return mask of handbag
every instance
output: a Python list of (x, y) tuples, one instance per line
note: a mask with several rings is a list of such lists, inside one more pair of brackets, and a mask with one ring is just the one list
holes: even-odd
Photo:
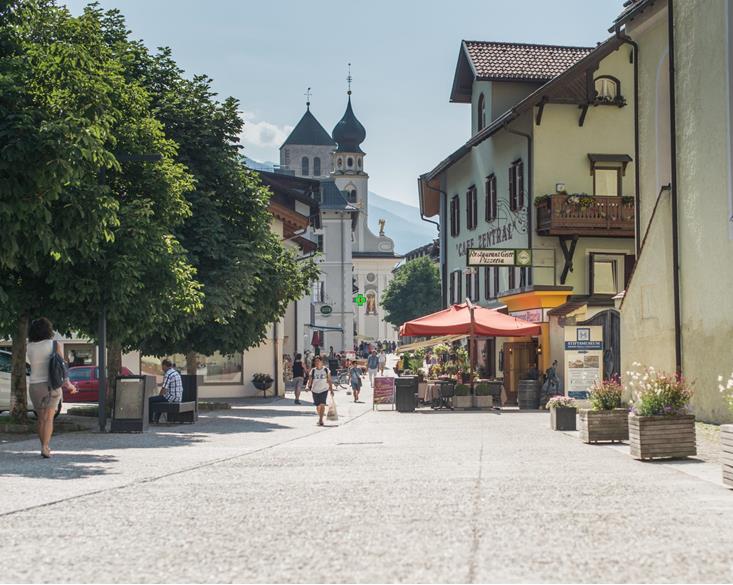
[(338, 421), (338, 416), (336, 404), (335, 400), (335, 396), (331, 395), (329, 402), (329, 405), (327, 413), (327, 420), (332, 421)]

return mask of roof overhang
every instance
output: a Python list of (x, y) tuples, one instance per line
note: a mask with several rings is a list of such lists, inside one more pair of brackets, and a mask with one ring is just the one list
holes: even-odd
[(472, 91), (473, 83), (476, 78), (476, 71), (469, 57), (465, 41), (462, 41), (455, 70), (453, 84), (450, 96), (450, 102), (455, 103), (470, 103), (472, 98)]
[(624, 25), (638, 17), (648, 8), (654, 5), (656, 0), (638, 0), (634, 3), (633, 1), (614, 21), (614, 24), (608, 30), (608, 32), (614, 32)]

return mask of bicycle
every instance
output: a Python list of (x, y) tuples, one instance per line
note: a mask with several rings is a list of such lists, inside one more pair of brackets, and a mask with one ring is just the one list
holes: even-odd
[(350, 390), (350, 386), (349, 371), (348, 369), (338, 369), (336, 375), (334, 379), (336, 387), (337, 386), (345, 389)]

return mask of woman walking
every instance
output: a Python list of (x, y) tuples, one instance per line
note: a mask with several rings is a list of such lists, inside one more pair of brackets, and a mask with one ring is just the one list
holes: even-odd
[(293, 375), (293, 379), (295, 398), (294, 404), (300, 404), (300, 395), (304, 385), (305, 368), (301, 353), (296, 353), (292, 369)]
[[(51, 322), (45, 318), (39, 318), (32, 322), (29, 329), (29, 342), (27, 346), (27, 360), (30, 365), (30, 385), (29, 392), (38, 421), (38, 434), (41, 444), (41, 455), (45, 458), (50, 458), (50, 441), (53, 431), (54, 416), (62, 397), (62, 387), (56, 388), (51, 388), (49, 374), (52, 353), (56, 351), (63, 359), (63, 352), (60, 344), (53, 341), (53, 328)], [(77, 392), (76, 388), (67, 378), (63, 384), (73, 395)]]

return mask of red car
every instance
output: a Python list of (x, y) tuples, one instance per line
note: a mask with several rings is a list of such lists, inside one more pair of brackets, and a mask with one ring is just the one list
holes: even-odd
[[(65, 387), (63, 390), (63, 402), (98, 402), (98, 397), (99, 383), (98, 376), (99, 368), (94, 366), (75, 366), (69, 368), (69, 379), (78, 388), (78, 393), (72, 395)], [(119, 375), (135, 375), (127, 367), (122, 367)]]

